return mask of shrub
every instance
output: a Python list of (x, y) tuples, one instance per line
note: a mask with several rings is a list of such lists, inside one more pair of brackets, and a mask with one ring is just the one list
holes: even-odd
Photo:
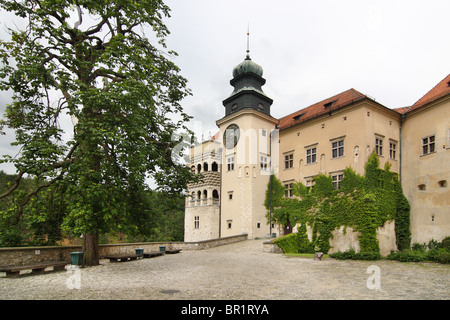
[(350, 249), (344, 252), (339, 252), (341, 251), (328, 255), (332, 258), (339, 260), (345, 260), (349, 259), (354, 260), (377, 260), (381, 259), (381, 255), (377, 252), (358, 252), (357, 254), (353, 248)]
[(360, 252), (356, 254), (355, 255), (353, 259), (356, 260), (377, 260), (381, 259), (381, 256), (379, 252)]
[(407, 250), (409, 251), (404, 251), (394, 252), (388, 255), (387, 259), (391, 260), (395, 260), (401, 262), (416, 262), (425, 261), (426, 259), (426, 254), (422, 252), (418, 251), (413, 251)]
[(450, 262), (450, 252), (449, 250), (445, 250), (441, 249), (434, 258), (434, 261), (445, 264), (449, 264)]
[(283, 253), (298, 253), (299, 251), (299, 239), (297, 233), (292, 233), (285, 236), (278, 238), (273, 241), (276, 244), (282, 249)]
[(410, 250), (405, 250), (397, 252), (394, 252), (387, 256), (387, 259), (392, 260), (403, 262), (412, 262), (429, 261), (442, 263), (446, 264), (450, 264), (450, 237), (446, 237), (440, 242), (433, 240), (429, 241), (428, 245), (424, 244), (414, 243)]
[(450, 236), (449, 236), (445, 238), (444, 238), (441, 243), (443, 249), (444, 249), (448, 251), (450, 251)]

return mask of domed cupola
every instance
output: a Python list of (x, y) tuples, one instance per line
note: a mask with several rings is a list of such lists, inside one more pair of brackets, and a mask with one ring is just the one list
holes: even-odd
[(263, 73), (263, 68), (258, 64), (252, 61), (249, 55), (249, 51), (247, 48), (247, 54), (245, 60), (232, 69), (233, 78), (230, 82), (234, 89), (230, 96), (222, 102), (226, 109), (225, 116), (229, 115), (243, 109), (254, 109), (264, 113), (270, 116), (270, 107), (274, 100), (266, 96), (261, 87), (265, 84), (266, 80), (262, 77)]
[(238, 77), (239, 75), (244, 74), (250, 72), (262, 77), (263, 73), (263, 68), (259, 65), (251, 60), (250, 56), (248, 54), (246, 58), (242, 63), (241, 63), (234, 68), (232, 74), (234, 78)]

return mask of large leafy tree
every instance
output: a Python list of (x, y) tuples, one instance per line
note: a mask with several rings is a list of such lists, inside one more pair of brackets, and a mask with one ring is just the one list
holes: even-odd
[[(181, 76), (178, 68), (171, 59), (176, 53), (166, 49), (165, 39), (169, 32), (162, 19), (169, 16), (170, 9), (160, 0), (32, 0), (12, 1), (0, 0), (1, 8), (27, 20), (27, 27), (23, 30), (10, 30), (11, 40), (0, 42), (0, 57), (2, 61), (0, 72), (0, 89), (13, 91), (12, 103), (7, 106), (5, 117), (0, 123), (0, 128), (7, 126), (15, 130), (16, 138), (15, 144), (21, 147), (18, 156), (3, 158), (15, 165), (18, 173), (8, 190), (1, 194), (0, 198), (8, 196), (16, 190), (24, 176), (38, 177), (43, 182), (16, 204), (16, 211), (19, 216), (37, 193), (57, 183), (70, 199), (63, 222), (65, 230), (75, 235), (83, 235), (86, 265), (98, 264), (98, 234), (113, 231), (127, 221), (130, 208), (129, 203), (138, 202), (148, 176), (152, 177), (161, 189), (173, 191), (182, 190), (191, 177), (187, 168), (172, 159), (172, 149), (181, 141), (172, 141), (173, 131), (184, 126), (190, 117), (183, 112), (180, 101), (191, 92), (186, 87), (186, 79)], [(61, 123), (70, 116), (74, 126), (70, 135), (63, 131)]]

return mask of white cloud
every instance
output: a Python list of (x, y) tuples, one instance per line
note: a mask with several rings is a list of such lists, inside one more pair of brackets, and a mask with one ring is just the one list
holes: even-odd
[(165, 21), (171, 32), (167, 40), (168, 48), (177, 51), (180, 55), (173, 60), (181, 69), (182, 75), (187, 78), (194, 95), (186, 99), (182, 104), (186, 112), (194, 117), (194, 121), (201, 121), (205, 135), (216, 130), (215, 121), (224, 116), (223, 100), (229, 96), (233, 89), (229, 83), (232, 77), (231, 70), (245, 58), (247, 25), (250, 24), (250, 54), (253, 60), (263, 67), (266, 84), (263, 89), (267, 95), (273, 99), (272, 112), (273, 117), (281, 117), (346, 90), (352, 88), (369, 95), (387, 107), (394, 108), (411, 105), (450, 73), (450, 44), (448, 40), (448, 13), (450, 9), (450, 2), (446, 0), (422, 1), (370, 1), (350, 0), (334, 1), (330, 0), (310, 1), (288, 0), (277, 1), (259, 0), (233, 0), (221, 1), (199, 0), (167, 0), (172, 17)]

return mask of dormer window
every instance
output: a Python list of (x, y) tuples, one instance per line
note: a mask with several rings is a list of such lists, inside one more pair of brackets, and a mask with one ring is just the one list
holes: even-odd
[(328, 102), (324, 104), (324, 108), (327, 108), (325, 109), (332, 107), (330, 106), (334, 105), (337, 100), (333, 100), (333, 101)]
[(237, 109), (238, 107), (238, 105), (237, 104), (233, 104), (231, 107), (232, 112), (233, 111)]
[(302, 113), (293, 117), (294, 121), (298, 121), (305, 113)]

